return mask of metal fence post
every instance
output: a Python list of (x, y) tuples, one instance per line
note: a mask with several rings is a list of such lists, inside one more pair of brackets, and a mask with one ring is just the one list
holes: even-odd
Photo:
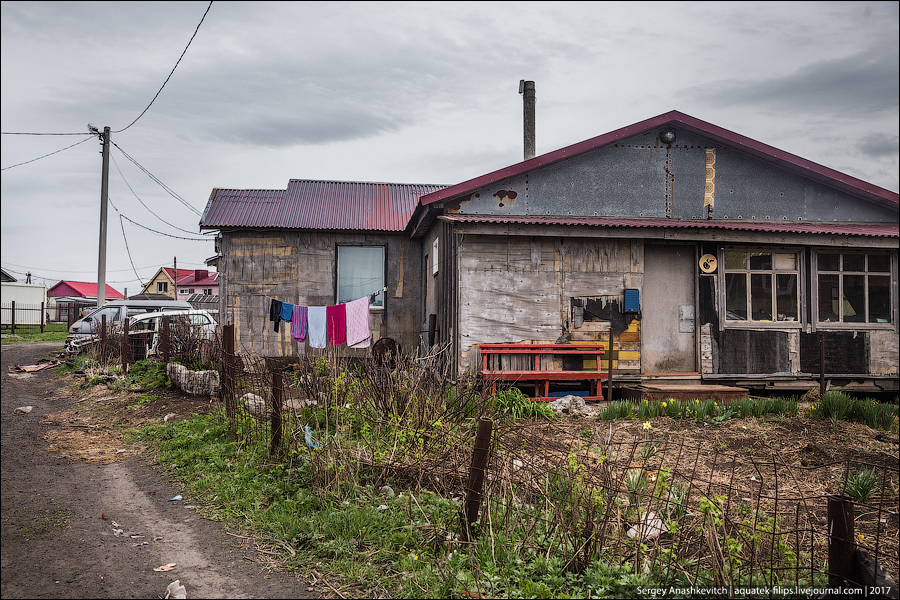
[(41, 320), (40, 325), (40, 329), (41, 333), (44, 333), (45, 321), (44, 316), (45, 307), (45, 303), (41, 302), (40, 308)]
[(16, 321), (16, 302), (12, 300), (11, 315), (11, 333), (15, 335)]
[(468, 526), (478, 521), (478, 515), (482, 498), (482, 491), (489, 455), (493, 421), (481, 417), (479, 421), (469, 473), (469, 478), (466, 490), (466, 495), (463, 533), (464, 541), (468, 541), (469, 537)]
[(168, 364), (170, 360), (170, 318), (167, 316), (162, 316), (162, 324), (159, 343), (161, 347), (165, 364)]
[(284, 386), (283, 383), (283, 370), (279, 368), (273, 372), (273, 383), (272, 388), (273, 396), (271, 422), (271, 436), (270, 455), (275, 455), (278, 451), (281, 443), (282, 431), (282, 417)]
[(123, 374), (127, 374), (130, 360), (130, 354), (131, 346), (129, 334), (129, 318), (125, 317), (123, 325), (122, 340), (122, 347), (121, 354)]
[(100, 354), (101, 360), (105, 360), (107, 353), (106, 343), (107, 343), (106, 335), (107, 331), (106, 325), (107, 325), (106, 315), (104, 313), (101, 317), (100, 334)]
[(234, 334), (234, 325), (224, 325), (222, 329), (223, 333), (222, 372), (222, 392), (228, 418), (230, 422), (234, 419), (235, 371), (235, 364), (234, 349), (235, 345)]
[(856, 546), (854, 540), (854, 509), (852, 500), (846, 495), (829, 495), (827, 502), (828, 553), (829, 588), (842, 588), (854, 578), (854, 570), (853, 553)]

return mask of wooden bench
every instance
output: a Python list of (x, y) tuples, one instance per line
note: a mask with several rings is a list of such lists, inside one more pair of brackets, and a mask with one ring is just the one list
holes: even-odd
[[(549, 389), (550, 381), (587, 381), (590, 389), (586, 401), (603, 401), (602, 381), (608, 379), (608, 371), (600, 371), (601, 357), (606, 354), (607, 342), (590, 342), (574, 344), (535, 343), (519, 344), (481, 344), (480, 349), (482, 360), (481, 374), (487, 382), (491, 383), (492, 392), (496, 394), (498, 382), (534, 382), (535, 388), (534, 401), (553, 401)], [(596, 357), (596, 369), (582, 370), (541, 369), (541, 358), (556, 355), (586, 357)], [(502, 355), (529, 357), (528, 366), (534, 368), (522, 369), (497, 368), (502, 366)]]

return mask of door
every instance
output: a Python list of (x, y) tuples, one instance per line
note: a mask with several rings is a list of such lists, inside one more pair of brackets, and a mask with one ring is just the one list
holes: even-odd
[(642, 374), (664, 374), (697, 372), (696, 352), (695, 301), (695, 247), (691, 245), (654, 244), (645, 243), (643, 286), (641, 302), (641, 362)]

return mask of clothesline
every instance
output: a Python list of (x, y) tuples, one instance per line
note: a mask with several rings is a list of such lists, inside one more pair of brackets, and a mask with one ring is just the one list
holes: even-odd
[(370, 299), (387, 291), (387, 286), (380, 290), (352, 301), (328, 306), (310, 306), (296, 305), (265, 296), (268, 301), (268, 312), (269, 320), (274, 322), (274, 331), (278, 332), (281, 321), (292, 323), (291, 332), (299, 345), (307, 340), (312, 348), (323, 348), (329, 345), (346, 345), (353, 348), (366, 348), (370, 346), (371, 334), (369, 307)]

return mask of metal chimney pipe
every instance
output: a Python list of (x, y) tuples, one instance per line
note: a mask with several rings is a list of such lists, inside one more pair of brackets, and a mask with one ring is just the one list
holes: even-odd
[(536, 150), (535, 131), (535, 85), (534, 81), (527, 81), (521, 80), (519, 90), (523, 97), (524, 131), (524, 159), (527, 160), (535, 157)]

